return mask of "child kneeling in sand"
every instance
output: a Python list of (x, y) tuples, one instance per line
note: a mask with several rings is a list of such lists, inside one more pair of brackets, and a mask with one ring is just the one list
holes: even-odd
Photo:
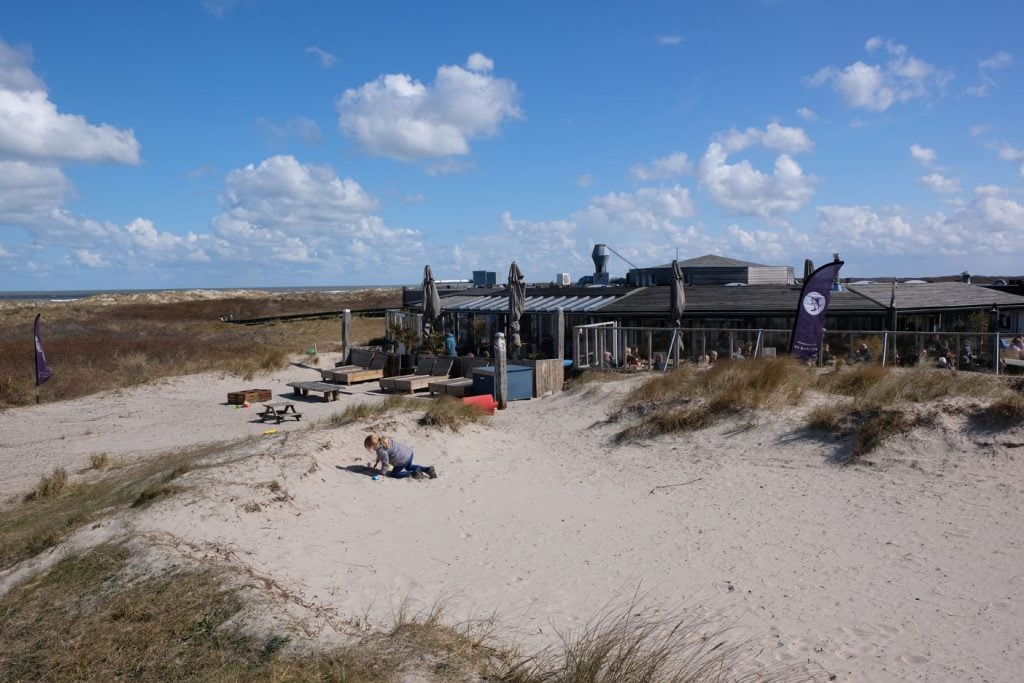
[[(364, 447), (369, 451), (375, 453), (376, 457), (374, 468), (379, 464), (381, 475), (402, 478), (412, 476), (417, 479), (422, 479), (424, 474), (434, 480), (437, 476), (434, 466), (423, 466), (413, 464), (414, 451), (410, 447), (400, 443), (389, 437), (371, 434), (364, 441)], [(388, 472), (389, 464), (392, 469)]]

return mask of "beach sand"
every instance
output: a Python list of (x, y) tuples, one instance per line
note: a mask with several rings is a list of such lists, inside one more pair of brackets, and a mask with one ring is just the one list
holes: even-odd
[[(1024, 430), (972, 433), (956, 410), (943, 412), (938, 424), (884, 445), (863, 464), (843, 467), (829, 463), (838, 445), (803, 431), (802, 420), (810, 405), (750, 414), (703, 431), (619, 446), (610, 439), (619, 428), (607, 419), (639, 377), (510, 405), (487, 421), (453, 433), (417, 425), (417, 413), (399, 413), (364, 424), (309, 429), (308, 424), (358, 402), (383, 400), (373, 384), (353, 386), (338, 402), (298, 401), (304, 421), (265, 426), (255, 421), (255, 410), (225, 406), (227, 392), (254, 387), (273, 389), (276, 400), (292, 400), (284, 382), (317, 377), (316, 369), (295, 366), (248, 381), (210, 374), (184, 377), (66, 402), (8, 410), (0, 415), (0, 496), (10, 504), (57, 464), (79, 478), (93, 452), (133, 460), (178, 447), (253, 437), (238, 447), (248, 458), (223, 467), (190, 472), (179, 480), (189, 490), (143, 510), (120, 513), (68, 542), (78, 546), (128, 534), (155, 539), (179, 553), (238, 566), (293, 596), (287, 608), (323, 643), (341, 642), (362, 625), (385, 625), (399, 608), (424, 609), (444, 600), (453, 621), (497, 615), (501, 633), (532, 644), (554, 641), (557, 631), (579, 626), (607, 607), (637, 599), (670, 615), (682, 608), (698, 615), (719, 615), (754, 663), (806, 664), (821, 680), (864, 681), (946, 680), (1014, 681), (1024, 669), (1024, 450)], [(414, 446), (416, 463), (436, 465), (437, 480), (374, 480), (354, 470), (368, 459), (361, 442), (371, 428)], [(46, 557), (0, 574), (0, 591), (8, 590)]]

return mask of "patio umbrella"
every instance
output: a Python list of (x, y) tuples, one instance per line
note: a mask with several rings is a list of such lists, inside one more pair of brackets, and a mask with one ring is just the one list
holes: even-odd
[(429, 335), (432, 329), (433, 323), (441, 314), (441, 302), (437, 287), (430, 266), (426, 265), (424, 269), (423, 286), (423, 301), (424, 331), (425, 335)]
[(808, 279), (815, 269), (813, 263), (812, 259), (805, 259), (804, 264), (804, 269), (803, 278), (804, 280)]
[(673, 279), (670, 294), (670, 318), (675, 327), (681, 327), (681, 323), (685, 307), (684, 278), (681, 267), (675, 259), (672, 263)]
[(520, 322), (525, 309), (526, 287), (524, 277), (515, 261), (511, 263), (508, 279), (509, 301), (509, 349), (513, 351), (513, 357), (517, 356), (521, 343), (520, 331), (521, 327)]

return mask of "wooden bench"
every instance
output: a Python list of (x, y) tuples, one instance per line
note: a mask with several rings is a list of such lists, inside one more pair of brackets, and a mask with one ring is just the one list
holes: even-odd
[(427, 374), (417, 374), (410, 376), (392, 378), (395, 380), (392, 385), (393, 391), (412, 393), (418, 390), (427, 389), (430, 382), (435, 381), (439, 378), (447, 378), (451, 370), (453, 362), (453, 358), (449, 357), (437, 357), (432, 366), (431, 371)]
[(318, 381), (287, 382), (287, 386), (292, 387), (296, 396), (306, 396), (311, 392), (320, 393), (324, 393), (324, 401), (336, 401), (341, 387), (336, 384)]
[(282, 403), (270, 403), (264, 404), (264, 408), (258, 415), (260, 421), (265, 423), (269, 420), (275, 420), (278, 425), (286, 418), (294, 418), (297, 422), (301, 420), (302, 413), (296, 412), (294, 403), (284, 402)]
[(387, 357), (386, 353), (376, 353), (371, 360), (367, 367), (357, 367), (353, 369), (341, 371), (335, 370), (333, 375), (335, 383), (350, 385), (354, 383), (376, 380), (383, 378)]

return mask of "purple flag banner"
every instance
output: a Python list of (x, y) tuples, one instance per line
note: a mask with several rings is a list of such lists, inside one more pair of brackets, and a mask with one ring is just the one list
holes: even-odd
[(52, 377), (53, 373), (46, 360), (45, 354), (41, 343), (40, 328), (40, 322), (41, 314), (37, 314), (35, 319), (34, 330), (35, 363), (36, 377), (36, 385), (37, 387), (45, 382)]
[(813, 359), (820, 351), (824, 328), (824, 319), (829, 304), (832, 285), (844, 261), (833, 261), (817, 269), (805, 279), (800, 295), (793, 331), (792, 355), (807, 360)]

